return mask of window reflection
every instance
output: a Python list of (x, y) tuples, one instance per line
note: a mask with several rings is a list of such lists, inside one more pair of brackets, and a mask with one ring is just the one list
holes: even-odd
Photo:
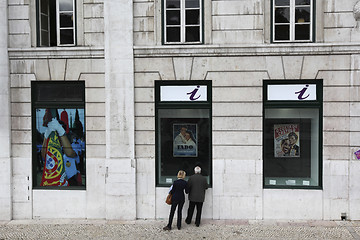
[(59, 10), (62, 11), (73, 11), (73, 0), (59, 0)]

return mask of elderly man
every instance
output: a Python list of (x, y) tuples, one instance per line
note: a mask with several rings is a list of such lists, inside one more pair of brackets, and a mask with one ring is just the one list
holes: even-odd
[(194, 211), (195, 205), (197, 211), (196, 216), (195, 223), (198, 228), (200, 224), (202, 208), (205, 197), (205, 192), (207, 188), (208, 190), (208, 185), (207, 181), (205, 177), (201, 175), (201, 169), (198, 165), (194, 169), (195, 174), (190, 177), (188, 181), (188, 187), (189, 201), (190, 201), (188, 210), (187, 217), (184, 221), (188, 224), (192, 223), (191, 222)]

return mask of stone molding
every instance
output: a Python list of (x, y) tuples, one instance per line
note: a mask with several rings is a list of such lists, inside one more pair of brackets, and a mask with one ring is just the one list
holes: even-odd
[(21, 59), (59, 59), (78, 58), (85, 59), (104, 58), (104, 48), (90, 47), (47, 47), (43, 48), (12, 48), (8, 49), (9, 57), (10, 60)]
[(140, 57), (183, 57), (202, 56), (209, 57), (232, 56), (270, 56), (287, 55), (291, 56), (302, 55), (323, 55), (330, 54), (335, 55), (356, 54), (360, 54), (360, 46), (358, 43), (350, 44), (304, 43), (306, 44), (297, 43), (295, 44), (266, 44), (256, 45), (234, 46), (203, 45), (171, 46), (158, 46), (152, 47), (134, 46), (134, 56), (139, 58)]

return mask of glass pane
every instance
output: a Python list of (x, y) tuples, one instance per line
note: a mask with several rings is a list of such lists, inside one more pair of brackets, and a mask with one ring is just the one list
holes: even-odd
[(290, 40), (290, 32), (289, 27), (290, 29), (289, 25), (276, 25), (275, 28), (275, 40)]
[(73, 27), (73, 14), (71, 13), (61, 13), (60, 16), (60, 26), (61, 28), (66, 27)]
[(209, 156), (211, 150), (210, 145), (210, 133), (209, 128), (211, 130), (209, 109), (159, 109), (158, 116), (158, 151), (159, 151), (158, 180), (160, 184), (170, 184), (176, 179), (176, 175), (179, 170), (183, 170), (187, 173), (187, 177), (192, 176), (194, 167), (198, 164), (202, 169), (202, 175), (206, 177), (209, 183), (211, 172), (211, 160)]
[(305, 186), (319, 186), (319, 113), (318, 109), (266, 109), (265, 114), (264, 139), (264, 167), (265, 185)]
[(195, 24), (199, 24), (200, 22), (200, 11), (198, 10), (186, 10), (186, 25)]
[(298, 24), (296, 25), (295, 26), (295, 40), (310, 40), (310, 24)]
[[(36, 88), (36, 93), (34, 97), (34, 101), (41, 102), (81, 102), (85, 101), (84, 89), (84, 85), (80, 82), (78, 83), (68, 84), (54, 83), (37, 85)], [(82, 94), (79, 93), (84, 93)]]
[(41, 9), (41, 13), (45, 13), (47, 16), (48, 12), (48, 0), (41, 0), (40, 3)]
[(73, 11), (73, 0), (59, 0), (59, 11)]
[(295, 4), (298, 5), (310, 5), (310, 0), (295, 0)]
[(85, 120), (84, 108), (36, 108), (36, 115), (35, 143), (34, 156), (35, 158), (33, 162), (34, 166), (35, 186), (85, 186), (86, 172), (85, 167), (86, 163), (85, 150), (85, 130), (84, 126)]
[(42, 30), (46, 30), (47, 32), (48, 28), (48, 16), (46, 15), (41, 15), (41, 28)]
[(180, 42), (180, 27), (167, 27), (166, 36), (166, 42)]
[(275, 6), (290, 6), (290, 0), (275, 0)]
[(46, 31), (41, 31), (41, 41), (40, 45), (43, 46), (49, 46), (49, 33)]
[(180, 0), (167, 0), (166, 3), (166, 8), (180, 8)]
[(295, 22), (298, 23), (310, 22), (310, 8), (308, 7), (302, 7), (300, 8), (295, 8)]
[(199, 1), (201, 0), (185, 0), (185, 8), (198, 8), (200, 7), (200, 3)]
[(169, 25), (180, 25), (180, 11), (178, 10), (167, 10), (166, 13), (167, 13), (166, 18), (166, 24)]
[(289, 23), (290, 21), (290, 8), (276, 8), (275, 11), (275, 23)]
[(61, 29), (60, 32), (60, 44), (74, 44), (74, 36), (73, 29)]
[(199, 42), (200, 40), (200, 27), (186, 27), (186, 42)]

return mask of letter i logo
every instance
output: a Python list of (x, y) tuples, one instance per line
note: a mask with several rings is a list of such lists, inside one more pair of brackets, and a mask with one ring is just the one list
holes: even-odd
[(201, 95), (200, 95), (197, 97), (195, 97), (195, 96), (198, 91), (200, 87), (201, 86), (197, 86), (192, 92), (187, 93), (187, 95), (190, 95), (189, 99), (192, 101), (194, 101), (200, 98)]
[(298, 94), (298, 98), (299, 100), (303, 100), (309, 97), (310, 94), (308, 94), (308, 95), (304, 97), (304, 95), (309, 86), (310, 85), (306, 85), (301, 91), (295, 92), (295, 94)]

